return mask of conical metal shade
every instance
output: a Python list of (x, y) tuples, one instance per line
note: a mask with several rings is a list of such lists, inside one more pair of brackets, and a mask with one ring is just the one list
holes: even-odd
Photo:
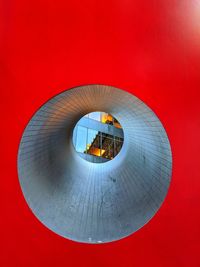
[[(165, 131), (157, 116), (144, 103), (134, 96), (122, 90), (110, 86), (94, 85), (89, 85), (68, 90), (52, 98), (37, 111), (28, 124), (23, 134), (19, 148), (18, 161), (18, 170), (20, 182), (25, 198), (32, 211), (42, 223), (53, 231), (62, 236), (79, 242), (94, 243), (108, 242), (120, 239), (135, 232), (150, 220), (160, 207), (167, 193), (171, 178), (172, 160), (170, 145)], [(101, 110), (112, 114), (122, 125), (124, 133), (124, 144), (120, 152), (113, 160), (100, 164), (88, 162), (80, 157), (75, 150), (72, 143), (72, 134), (74, 126), (81, 117), (88, 113)]]

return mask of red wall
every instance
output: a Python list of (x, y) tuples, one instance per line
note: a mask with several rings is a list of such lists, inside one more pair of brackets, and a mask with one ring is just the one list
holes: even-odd
[[(199, 172), (200, 162), (200, 13), (200, 1), (194, 0), (187, 1), (169, 0), (144, 1), (140, 0), (103, 0), (99, 1), (91, 0), (17, 0), (1, 1), (0, 48), (0, 80), (1, 152), (0, 209), (1, 213), (0, 226), (0, 267), (31, 267), (58, 266), (105, 267), (109, 266), (122, 267), (145, 266), (168, 267), (200, 267), (199, 251), (200, 223), (200, 176)], [(112, 85), (126, 90), (136, 95), (153, 109), (165, 126), (172, 146), (173, 158), (173, 175), (170, 190), (162, 207), (153, 219), (144, 227), (133, 235), (118, 242), (99, 245), (89, 245), (77, 243), (60, 237), (43, 226), (34, 216), (25, 202), (18, 182), (16, 161), (18, 147), (23, 130), (35, 110), (51, 97), (60, 92), (71, 87), (94, 83)]]

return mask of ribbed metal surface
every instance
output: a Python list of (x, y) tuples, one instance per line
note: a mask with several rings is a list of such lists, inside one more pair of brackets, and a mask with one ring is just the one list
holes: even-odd
[[(18, 157), (18, 170), (20, 182), (25, 198), (33, 212), (43, 224), (61, 236), (81, 242), (94, 243), (108, 242), (120, 239), (136, 231), (149, 221), (159, 208), (165, 197), (170, 183), (172, 163), (171, 150), (166, 133), (159, 120), (151, 110), (141, 100), (126, 92), (109, 86), (95, 85), (89, 85), (75, 88), (61, 93), (43, 105), (33, 117), (25, 129), (20, 145)], [(79, 119), (84, 115), (94, 111), (104, 111), (112, 114), (122, 125), (124, 132), (124, 144), (119, 154), (112, 160), (102, 164), (88, 162), (80, 157), (74, 149), (72, 142), (72, 135), (73, 129)]]

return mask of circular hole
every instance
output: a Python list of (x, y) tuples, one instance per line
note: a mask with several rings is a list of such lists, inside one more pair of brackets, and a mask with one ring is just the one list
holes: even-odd
[(123, 145), (124, 139), (124, 134), (121, 125), (117, 119), (111, 114), (104, 112), (96, 111), (98, 112), (93, 112), (86, 115), (81, 118), (76, 125), (73, 131), (73, 144), (75, 149), (79, 156), (86, 160), (90, 162), (97, 163), (103, 163), (113, 159), (118, 155)]

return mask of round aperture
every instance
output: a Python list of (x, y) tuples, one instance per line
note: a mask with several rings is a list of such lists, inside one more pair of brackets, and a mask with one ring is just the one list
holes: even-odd
[(90, 162), (97, 163), (103, 163), (113, 159), (117, 156), (121, 149), (123, 145), (124, 139), (124, 135), (122, 127), (118, 120), (110, 114), (103, 112), (94, 112), (87, 114), (80, 119), (76, 125), (73, 131), (73, 144), (75, 149), (80, 156), (84, 159)]
[(24, 131), (20, 144), (18, 154), (18, 171), (20, 183), (24, 196), (29, 206), (37, 218), (47, 227), (59, 235), (79, 242), (92, 243), (101, 243), (115, 241), (132, 234), (146, 224), (155, 214), (159, 209), (165, 198), (170, 184), (172, 167), (172, 158), (170, 144), (164, 128), (157, 116), (145, 103), (133, 95), (111, 86), (95, 85), (87, 85), (74, 88), (63, 92), (48, 100), (34, 115), (28, 123)]

